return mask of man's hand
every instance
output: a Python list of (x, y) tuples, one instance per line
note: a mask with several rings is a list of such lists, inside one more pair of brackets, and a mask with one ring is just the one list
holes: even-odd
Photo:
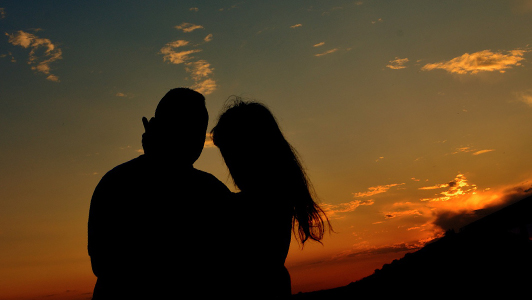
[(154, 121), (155, 119), (153, 117), (149, 120), (145, 117), (142, 118), (143, 125), (145, 129), (145, 133), (142, 136), (142, 145), (145, 154), (151, 153), (151, 151), (154, 147)]

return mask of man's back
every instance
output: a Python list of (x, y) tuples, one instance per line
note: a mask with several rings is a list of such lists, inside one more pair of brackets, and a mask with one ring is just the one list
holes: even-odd
[(211, 237), (210, 233), (223, 223), (223, 208), (230, 191), (212, 175), (192, 168), (178, 168), (155, 162), (144, 155), (118, 166), (106, 174), (97, 186), (92, 199), (89, 217), (89, 241), (88, 248), (94, 272), (98, 279), (94, 294), (94, 299), (112, 299), (130, 297), (137, 298), (169, 295), (182, 292), (194, 293), (195, 290), (210, 283), (204, 282), (205, 278), (217, 277), (216, 273), (223, 267), (223, 253), (213, 250), (212, 246), (218, 246), (222, 235), (218, 234)]

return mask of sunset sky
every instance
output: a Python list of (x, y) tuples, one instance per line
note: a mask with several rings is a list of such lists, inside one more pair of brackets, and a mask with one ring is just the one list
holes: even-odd
[[(335, 230), (322, 243), (307, 242), (303, 248), (293, 239), (286, 265), (291, 273), (293, 293), (342, 286), (371, 274), (374, 270), (442, 235), (449, 228), (459, 229), (487, 208), (499, 207), (532, 191), (532, 0), (397, 1), (277, 1), (64, 1), (0, 1), (0, 299), (90, 299), (95, 280), (86, 249), (86, 228), (91, 195), (102, 176), (113, 167), (141, 154), (142, 116), (152, 117), (158, 101), (170, 88), (188, 86), (205, 94), (211, 130), (228, 96), (235, 95), (265, 103), (272, 110), (289, 142), (297, 149)], [(235, 188), (217, 149), (207, 139), (205, 148), (195, 167), (215, 175), (234, 192)]]

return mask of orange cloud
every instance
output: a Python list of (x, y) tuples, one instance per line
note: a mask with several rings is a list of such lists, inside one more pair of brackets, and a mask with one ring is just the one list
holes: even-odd
[(331, 49), (322, 53), (317, 54), (314, 56), (318, 57), (333, 53), (339, 50), (338, 48), (333, 48), (335, 49)]
[(374, 201), (370, 199), (371, 200), (356, 200), (345, 203), (335, 204), (330, 204), (324, 203), (321, 205), (327, 215), (330, 219), (336, 219), (341, 218), (337, 215), (340, 213), (344, 213), (351, 212), (355, 210), (360, 206), (366, 206), (373, 205)]
[(476, 185), (469, 185), (466, 178), (463, 174), (458, 174), (454, 180), (448, 183), (429, 187), (423, 187), (419, 190), (426, 190), (442, 188), (448, 188), (448, 190), (441, 192), (436, 196), (438, 197), (421, 199), (423, 201), (447, 201), (455, 197), (463, 195), (470, 193), (474, 193), (476, 189)]
[(402, 183), (400, 184), (393, 184), (377, 186), (368, 188), (368, 191), (366, 192), (353, 193), (353, 196), (356, 198), (363, 197), (367, 197), (386, 192), (392, 187), (403, 185), (406, 183)]
[(518, 98), (518, 99), (531, 107), (532, 107), (532, 90), (526, 90), (528, 91), (520, 92), (516, 93), (516, 95)]
[(407, 67), (403, 65), (409, 61), (409, 59), (407, 58), (401, 58), (397, 57), (393, 60), (388, 62), (391, 63), (385, 67), (389, 67), (388, 68), (397, 70), (398, 69), (403, 69)]
[(455, 152), (451, 153), (452, 154), (464, 153), (468, 153), (473, 152), (472, 155), (478, 155), (495, 151), (495, 149), (489, 149), (477, 150), (468, 146), (466, 147), (461, 147), (456, 149)]
[(515, 66), (519, 66), (524, 59), (523, 55), (529, 50), (519, 49), (507, 51), (507, 55), (502, 52), (493, 52), (489, 50), (485, 50), (473, 53), (472, 54), (466, 53), (461, 56), (452, 59), (448, 61), (428, 64), (422, 67), (422, 70), (427, 71), (438, 69), (443, 69), (450, 73), (463, 74), (475, 74), (479, 72), (488, 72), (499, 71), (500, 73), (504, 73), (506, 69), (509, 69)]
[[(201, 52), (201, 49), (196, 49), (180, 51), (176, 51), (175, 49), (189, 45), (190, 43), (185, 40), (179, 40), (167, 43), (159, 52), (164, 55), (163, 60), (173, 64), (186, 64), (185, 71), (191, 74), (191, 78), (194, 82), (191, 88), (205, 95), (212, 93), (217, 88), (216, 81), (208, 77), (212, 75), (214, 68), (211, 67), (210, 63), (204, 60), (200, 60), (193, 62), (188, 62), (195, 57), (189, 55), (191, 54)], [(212, 37), (212, 33), (204, 39), (207, 43)]]
[(297, 24), (290, 26), (290, 28), (295, 28), (302, 27), (302, 24)]
[(196, 82), (191, 88), (205, 95), (211, 94), (211, 93), (215, 91), (217, 87), (216, 82), (215, 80), (209, 78), (200, 82)]
[(485, 150), (480, 150), (473, 153), (472, 155), (476, 155), (474, 156), (478, 155), (491, 152), (496, 150), (492, 149), (487, 149)]
[(160, 51), (161, 54), (164, 54), (163, 60), (173, 64), (180, 64), (184, 62), (193, 58), (190, 54), (191, 54), (203, 51), (200, 49), (196, 49), (177, 52), (175, 49), (181, 47), (185, 46), (189, 44), (189, 42), (184, 40), (178, 40), (173, 42), (167, 43)]
[[(14, 34), (5, 33), (9, 38), (8, 42), (14, 45), (22, 46), (24, 48), (31, 48), (29, 55), (28, 62), (32, 70), (48, 75), (47, 80), (59, 82), (58, 76), (50, 73), (51, 69), (50, 64), (62, 58), (62, 51), (58, 48), (48, 39), (44, 38), (40, 38), (33, 34), (20, 30)], [(42, 48), (45, 52), (40, 52)]]
[(205, 28), (203, 26), (190, 23), (183, 22), (185, 23), (180, 24), (182, 25), (175, 26), (176, 29), (181, 30), (186, 33), (191, 32), (197, 29), (201, 29)]
[(199, 60), (195, 62), (186, 63), (187, 67), (184, 69), (188, 72), (192, 74), (191, 75), (194, 81), (198, 81), (205, 77), (206, 77), (212, 74), (214, 69), (213, 69), (207, 61), (203, 60)]

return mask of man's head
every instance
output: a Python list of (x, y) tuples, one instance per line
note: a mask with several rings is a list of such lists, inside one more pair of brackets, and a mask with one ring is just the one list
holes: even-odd
[(205, 98), (199, 93), (193, 90), (186, 88), (176, 88), (169, 91), (160, 101), (155, 112), (155, 116), (151, 121), (143, 139), (143, 144), (146, 153), (155, 157), (164, 159), (186, 165), (191, 165), (197, 160), (201, 153), (203, 148), (208, 121), (208, 113), (205, 104)]

